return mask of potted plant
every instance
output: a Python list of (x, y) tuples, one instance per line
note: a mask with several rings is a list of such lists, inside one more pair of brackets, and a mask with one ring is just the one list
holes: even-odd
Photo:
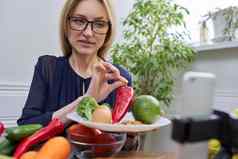
[(236, 39), (237, 37), (236, 33), (238, 29), (238, 7), (234, 6), (232, 6), (222, 9), (217, 8), (215, 11), (211, 12), (211, 11), (206, 14), (205, 17), (206, 17), (204, 21), (206, 21), (210, 19), (212, 19), (214, 32), (214, 36), (213, 41), (215, 42), (230, 41)]
[(113, 62), (124, 65), (133, 75), (133, 82), (135, 90), (138, 95), (143, 94), (149, 94), (154, 96), (166, 105), (170, 104), (173, 97), (173, 90), (175, 82), (176, 72), (184, 68), (194, 60), (194, 50), (184, 43), (184, 40), (188, 35), (185, 29), (184, 32), (171, 32), (172, 28), (177, 27), (185, 28), (184, 16), (188, 14), (188, 10), (168, 0), (135, 0), (133, 8), (123, 23), (124, 29), (123, 35), (124, 39), (120, 42), (115, 44), (111, 50)]

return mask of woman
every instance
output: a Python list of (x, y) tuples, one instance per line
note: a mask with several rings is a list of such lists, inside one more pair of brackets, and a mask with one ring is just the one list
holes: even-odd
[(69, 121), (66, 117), (67, 113), (74, 111), (83, 96), (92, 96), (100, 103), (107, 103), (113, 107), (115, 96), (115, 89), (124, 85), (131, 85), (131, 76), (126, 70), (119, 66), (113, 65), (106, 61), (105, 60), (106, 52), (111, 46), (115, 32), (115, 20), (112, 7), (109, 0), (67, 0), (61, 14), (60, 33), (61, 43), (64, 57), (44, 56), (40, 57), (36, 65), (33, 79), (28, 97), (23, 110), (22, 115), (18, 121), (18, 124), (41, 123), (39, 124), (47, 125), (52, 118), (56, 117), (68, 125)]

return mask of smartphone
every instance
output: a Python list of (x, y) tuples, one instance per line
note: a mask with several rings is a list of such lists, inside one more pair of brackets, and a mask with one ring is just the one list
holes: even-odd
[(215, 75), (211, 73), (201, 72), (186, 72), (183, 77), (182, 84), (182, 96), (181, 100), (180, 105), (177, 110), (177, 114), (182, 117), (207, 116), (212, 113), (212, 108), (214, 100), (215, 90), (215, 83), (216, 77)]
[[(199, 117), (208, 117), (211, 113), (212, 115), (212, 108), (214, 99), (215, 89), (215, 79), (216, 79), (215, 75), (211, 73), (199, 72), (188, 72), (184, 74), (182, 82), (182, 100), (178, 110), (177, 111), (178, 116), (179, 116), (183, 118), (190, 117), (194, 118)], [(177, 142), (176, 149), (176, 155), (177, 159), (207, 159), (208, 151), (208, 145), (207, 141), (202, 141), (204, 142), (182, 144), (178, 143)]]

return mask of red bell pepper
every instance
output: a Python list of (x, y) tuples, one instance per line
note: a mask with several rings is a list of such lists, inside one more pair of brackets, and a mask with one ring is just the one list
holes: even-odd
[(15, 151), (14, 154), (15, 159), (19, 159), (24, 152), (28, 151), (31, 147), (32, 146), (39, 143), (44, 141), (57, 135), (62, 133), (64, 130), (64, 125), (58, 118), (54, 118), (47, 126), (41, 129), (32, 135), (26, 138), (20, 142)]
[(2, 135), (5, 129), (4, 125), (1, 121), (0, 123), (0, 137)]
[(132, 100), (134, 95), (134, 91), (132, 87), (128, 86), (124, 86), (117, 88), (116, 93), (116, 98), (112, 113), (112, 123), (116, 123), (120, 121), (128, 111)]

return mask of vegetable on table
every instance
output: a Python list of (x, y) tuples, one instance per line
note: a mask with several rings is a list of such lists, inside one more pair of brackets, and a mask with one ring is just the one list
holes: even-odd
[(21, 159), (35, 159), (37, 154), (37, 151), (27, 151), (29, 152), (25, 152), (20, 158)]
[(3, 155), (0, 155), (0, 159), (14, 159), (12, 157)]
[(64, 124), (58, 118), (54, 118), (47, 126), (42, 128), (32, 135), (22, 140), (17, 147), (14, 153), (14, 155), (15, 159), (19, 159), (23, 153), (29, 150), (30, 147), (34, 145), (44, 141), (57, 135), (62, 133), (64, 130)]
[(88, 120), (91, 120), (93, 111), (95, 110), (98, 105), (96, 100), (92, 97), (91, 96), (87, 96), (83, 98), (82, 99), (79, 103), (77, 107), (76, 112), (82, 117)]
[(1, 121), (0, 123), (0, 137), (2, 135), (5, 129), (4, 125)]
[(238, 154), (236, 153), (237, 154), (233, 154), (232, 159), (238, 159)]
[(117, 88), (116, 93), (116, 100), (113, 108), (112, 115), (112, 123), (116, 123), (120, 121), (128, 111), (131, 104), (132, 99), (133, 101), (134, 92), (133, 88), (129, 86), (124, 86)]
[(68, 159), (69, 156), (71, 152), (71, 146), (69, 142), (66, 138), (58, 136), (59, 137), (54, 137), (49, 140), (44, 144), (36, 155), (35, 159)]
[(221, 149), (221, 144), (219, 140), (217, 139), (211, 139), (209, 140), (208, 141), (208, 159), (212, 159), (218, 154)]
[(111, 124), (112, 120), (112, 116), (111, 109), (106, 105), (99, 105), (99, 107), (98, 105), (92, 114), (92, 122), (104, 123), (108, 123)]
[(237, 117), (238, 119), (238, 108), (237, 108), (232, 111), (236, 119)]
[(70, 139), (83, 143), (95, 143), (95, 136), (102, 134), (102, 132), (100, 130), (92, 128), (89, 128), (83, 125), (78, 123), (79, 124), (74, 124), (70, 126), (67, 130), (68, 135)]
[(116, 143), (116, 139), (112, 134), (101, 131), (97, 129), (91, 128), (89, 128), (81, 124), (74, 124), (68, 128), (67, 131), (70, 139), (82, 143), (92, 144), (96, 144), (99, 146), (95, 146), (94, 149), (95, 155), (102, 155), (106, 153), (111, 152), (119, 146), (121, 145), (119, 144), (112, 145), (112, 143)]
[(0, 154), (5, 155), (11, 155), (12, 154), (15, 147), (15, 143), (11, 142), (10, 140), (5, 137), (1, 137), (0, 140)]
[(33, 134), (38, 130), (42, 128), (42, 125), (40, 124), (26, 124), (28, 125), (23, 125), (15, 127), (7, 128), (6, 131), (7, 136), (6, 134), (6, 136), (9, 140), (14, 141), (20, 141), (20, 140)]
[(105, 154), (109, 152), (111, 152), (116, 149), (120, 146), (119, 144), (111, 145), (109, 144), (112, 144), (116, 142), (116, 140), (114, 136), (110, 134), (106, 133), (101, 133), (101, 134), (96, 136), (95, 139), (95, 143), (101, 146), (96, 146), (95, 148), (95, 152), (94, 152), (95, 154), (100, 156), (101, 155)]
[(161, 104), (154, 96), (148, 95), (142, 95), (138, 96), (134, 99), (132, 108), (132, 112), (135, 119), (142, 122), (146, 124), (151, 124), (156, 121), (156, 120), (160, 118), (161, 114)]

